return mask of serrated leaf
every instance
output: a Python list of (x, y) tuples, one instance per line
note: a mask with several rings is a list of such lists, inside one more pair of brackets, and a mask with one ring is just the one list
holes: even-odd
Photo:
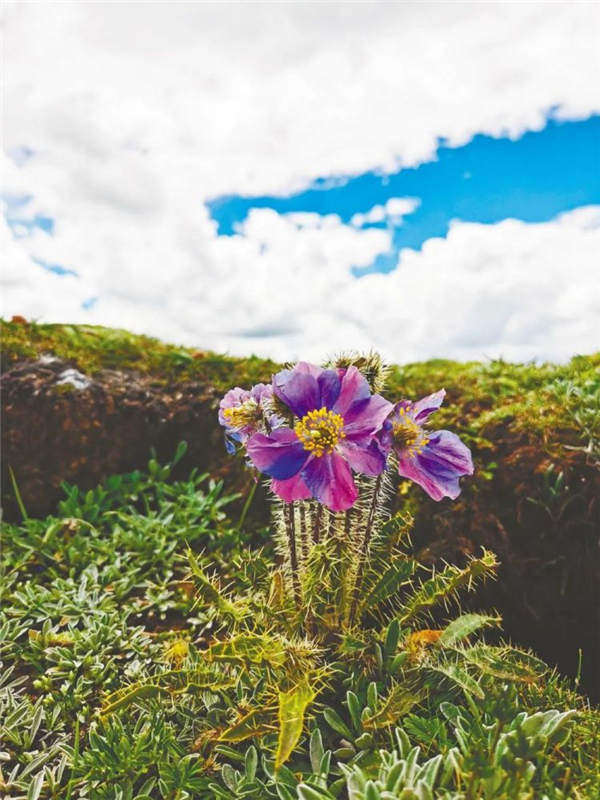
[(433, 671), (442, 674), (466, 691), (479, 699), (484, 699), (485, 695), (482, 689), (474, 678), (467, 673), (464, 669), (457, 665), (453, 664), (439, 665), (434, 667), (430, 667)]
[(502, 617), (477, 614), (464, 614), (454, 620), (445, 628), (440, 637), (437, 644), (442, 647), (450, 647), (466, 638), (481, 628), (494, 625), (499, 625), (502, 621)]
[(402, 684), (395, 684), (391, 689), (382, 707), (374, 714), (363, 720), (364, 728), (370, 729), (389, 726), (396, 723), (398, 719), (411, 710), (421, 700), (423, 696), (422, 692), (413, 687)]
[(381, 604), (397, 595), (400, 589), (409, 579), (416, 569), (416, 561), (403, 557), (395, 557), (385, 568), (380, 575), (368, 575), (364, 582), (358, 608), (361, 612), (365, 610), (374, 610)]
[(279, 732), (275, 762), (275, 770), (278, 771), (285, 761), (287, 761), (294, 749), (302, 733), (306, 709), (312, 702), (315, 696), (315, 692), (305, 681), (285, 692), (279, 692)]
[(191, 549), (188, 549), (188, 562), (193, 575), (196, 578), (198, 591), (200, 596), (205, 603), (214, 607), (222, 614), (233, 617), (235, 619), (239, 619), (240, 615), (235, 605), (228, 600), (214, 583), (206, 574), (198, 562)]
[(268, 708), (258, 708), (253, 710), (244, 716), (236, 723), (221, 733), (218, 740), (221, 742), (238, 742), (243, 741), (254, 736), (261, 736), (274, 731), (275, 727), (274, 709)]
[(464, 588), (471, 589), (477, 580), (483, 580), (487, 577), (494, 574), (498, 565), (495, 555), (489, 551), (484, 550), (484, 555), (480, 558), (473, 558), (463, 570), (455, 566), (449, 566), (422, 584), (414, 593), (404, 608), (401, 617), (401, 623), (409, 620), (428, 610), (438, 603), (446, 601), (455, 595), (459, 589)]
[(128, 706), (136, 700), (152, 697), (201, 692), (205, 690), (216, 690), (231, 687), (234, 683), (234, 679), (221, 672), (217, 672), (214, 665), (206, 665), (184, 670), (173, 670), (162, 673), (119, 690), (109, 695), (105, 700), (102, 711), (103, 715), (109, 715), (120, 709)]
[(503, 680), (530, 683), (537, 679), (541, 673), (547, 669), (546, 665), (540, 663), (544, 670), (538, 670), (530, 663), (520, 658), (520, 652), (506, 647), (496, 648), (484, 645), (480, 645), (462, 650), (462, 656), (470, 663), (476, 666), (481, 672)]
[(244, 663), (258, 664), (267, 663), (275, 667), (283, 666), (287, 660), (287, 652), (282, 641), (266, 634), (242, 634), (222, 642), (218, 642), (212, 645), (208, 653), (208, 659), (222, 661), (236, 661)]

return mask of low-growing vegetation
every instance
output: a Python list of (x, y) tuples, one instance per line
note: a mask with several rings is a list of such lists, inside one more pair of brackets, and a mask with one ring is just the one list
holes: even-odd
[[(42, 519), (30, 516), (16, 477), (12, 485), (21, 520), (3, 525), (1, 651), (5, 669), (0, 687), (2, 756), (0, 786), (5, 798), (247, 798), (385, 800), (474, 800), (478, 798), (594, 798), (600, 781), (600, 714), (536, 654), (497, 637), (502, 621), (497, 611), (462, 607), (465, 598), (477, 599), (476, 587), (497, 574), (497, 556), (481, 547), (458, 566), (430, 567), (411, 544), (410, 501), (402, 512), (385, 510), (385, 489), (377, 476), (357, 481), (358, 505), (325, 495), (324, 506), (304, 496), (291, 505), (275, 502), (272, 526), (246, 525), (255, 492), (237, 498), (207, 474), (177, 475), (187, 449), (181, 444), (172, 463), (114, 476), (90, 490), (67, 484), (55, 513)], [(548, 492), (561, 493), (551, 477)], [(313, 435), (296, 426), (299, 438)]]
[[(485, 547), (497, 554), (499, 581), (487, 583), (478, 599), (479, 608), (498, 609), (504, 617), (504, 628), (514, 639), (534, 647), (544, 658), (574, 678), (583, 652), (581, 673), (584, 689), (599, 700), (600, 649), (596, 633), (600, 624), (598, 552), (600, 415), (600, 355), (574, 357), (568, 364), (513, 364), (501, 361), (461, 363), (438, 360), (392, 368), (388, 380), (390, 394), (414, 399), (445, 386), (448, 400), (438, 413), (439, 425), (456, 432), (472, 451), (475, 471), (455, 503), (437, 503), (408, 481), (395, 480), (395, 509), (409, 510), (415, 520), (412, 539), (420, 561), (428, 564), (463, 563)], [(221, 395), (232, 386), (247, 386), (269, 379), (279, 365), (256, 358), (237, 359), (204, 351), (168, 345), (130, 332), (97, 327), (35, 324), (18, 318), (2, 324), (2, 405), (2, 502), (5, 519), (21, 518), (12, 483), (11, 469), (29, 513), (40, 517), (55, 512), (64, 480), (88, 490), (113, 475), (144, 468), (152, 446), (164, 462), (172, 457), (175, 442), (188, 441), (188, 452), (177, 466), (181, 477), (195, 467), (225, 481), (240, 497), (231, 508), (238, 515), (254, 482), (239, 460), (227, 459), (216, 413)], [(267, 493), (259, 485), (246, 525), (260, 530), (269, 520)]]

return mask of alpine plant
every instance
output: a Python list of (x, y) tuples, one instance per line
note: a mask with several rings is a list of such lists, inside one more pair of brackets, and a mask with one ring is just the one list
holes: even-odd
[[(460, 494), (459, 478), (473, 473), (471, 453), (455, 434), (445, 430), (430, 431), (426, 428), (429, 418), (442, 404), (445, 394), (444, 389), (415, 402), (404, 398), (395, 405), (373, 390), (364, 373), (369, 374), (369, 358), (360, 356), (361, 369), (354, 365), (326, 368), (302, 362), (273, 376), (271, 384), (259, 384), (248, 390), (233, 388), (220, 403), (219, 420), (224, 429), (228, 452), (235, 452), (237, 444), (244, 449), (251, 467), (269, 477), (272, 492), (286, 504), (313, 499), (335, 513), (350, 510), (359, 500), (358, 476), (375, 478), (395, 467), (401, 476), (419, 484), (436, 502), (446, 497), (454, 499)], [(373, 362), (381, 364), (379, 356), (371, 355)], [(338, 363), (348, 362), (348, 358), (340, 357)]]

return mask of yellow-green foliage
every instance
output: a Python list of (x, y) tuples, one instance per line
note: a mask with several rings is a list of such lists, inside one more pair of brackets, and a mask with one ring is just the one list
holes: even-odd
[(250, 384), (262, 381), (280, 367), (277, 363), (255, 357), (240, 359), (199, 349), (169, 345), (147, 336), (137, 335), (122, 329), (114, 329), (96, 326), (2, 322), (2, 357), (4, 369), (22, 360), (35, 360), (44, 355), (51, 355), (71, 361), (85, 374), (92, 375), (102, 369), (134, 370), (144, 374), (152, 374), (159, 380), (170, 381), (207, 380), (225, 392), (239, 378)]
[[(467, 434), (467, 440), (486, 446), (485, 431), (489, 425), (503, 422), (540, 438), (551, 450), (561, 444), (586, 446), (591, 438), (600, 439), (600, 353), (588, 356), (577, 356), (565, 365), (541, 364), (513, 364), (499, 360), (461, 363), (442, 359), (392, 367), (387, 378), (388, 395), (415, 399), (443, 387), (448, 392), (449, 400), (436, 416), (436, 426), (452, 428)], [(256, 357), (238, 358), (198, 349), (168, 345), (150, 337), (133, 334), (125, 330), (95, 326), (2, 322), (3, 362), (4, 369), (21, 360), (34, 360), (45, 354), (71, 360), (82, 372), (92, 375), (102, 369), (134, 370), (155, 376), (159, 380), (208, 380), (221, 392), (235, 385), (248, 385), (266, 380), (282, 365)]]
[(484, 433), (488, 427), (504, 423), (514, 432), (529, 433), (554, 453), (565, 445), (586, 446), (593, 437), (597, 446), (600, 439), (600, 353), (587, 356), (576, 356), (564, 365), (544, 364), (514, 364), (500, 360), (460, 363), (442, 359), (392, 368), (388, 381), (388, 392), (416, 399), (442, 387), (448, 392), (448, 400), (435, 416), (436, 427), (460, 430), (468, 444), (492, 448)]

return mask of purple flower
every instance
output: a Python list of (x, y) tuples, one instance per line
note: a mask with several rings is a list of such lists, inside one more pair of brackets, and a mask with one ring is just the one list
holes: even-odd
[(235, 442), (243, 444), (266, 423), (271, 428), (275, 427), (283, 421), (271, 411), (271, 403), (273, 395), (273, 389), (271, 385), (257, 384), (250, 390), (245, 390), (237, 387), (229, 391), (220, 402), (219, 411), (219, 422), (225, 429), (225, 439), (226, 447), (229, 453), (235, 453)]
[(404, 400), (397, 404), (385, 425), (381, 439), (384, 449), (388, 452), (392, 448), (398, 457), (398, 474), (419, 484), (436, 502), (447, 496), (454, 499), (460, 494), (459, 477), (473, 474), (473, 465), (470, 451), (455, 434), (445, 430), (431, 432), (423, 429), (423, 425), (432, 413), (439, 408), (445, 395), (445, 389), (414, 402)]
[(291, 370), (284, 370), (273, 377), (274, 395), (291, 410), (298, 420), (294, 427), (280, 427), (268, 434), (256, 433), (246, 442), (247, 452), (253, 464), (262, 472), (272, 477), (272, 489), (286, 502), (313, 497), (335, 512), (347, 510), (355, 503), (358, 494), (351, 471), (371, 476), (379, 475), (385, 468), (386, 460), (376, 436), (393, 405), (379, 395), (372, 395), (367, 381), (354, 366), (344, 370), (323, 369), (301, 361)]

